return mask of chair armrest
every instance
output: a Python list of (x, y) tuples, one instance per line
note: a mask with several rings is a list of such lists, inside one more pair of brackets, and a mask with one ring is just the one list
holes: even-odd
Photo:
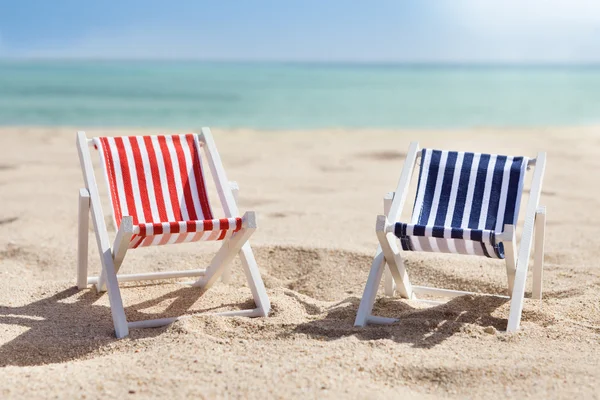
[(515, 226), (513, 225), (508, 225), (508, 224), (504, 226), (504, 230), (501, 234), (496, 234), (496, 242), (500, 243), (501, 242), (511, 242), (516, 239), (516, 233)]
[(538, 208), (536, 210), (536, 215), (544, 214), (545, 216), (546, 212), (546, 206), (538, 206)]
[(395, 192), (389, 192), (385, 194), (383, 198), (384, 208), (384, 213), (386, 216), (388, 215), (392, 205), (393, 199), (395, 195)]
[(257, 224), (256, 213), (253, 211), (246, 211), (242, 217), (242, 228), (245, 229), (256, 229), (258, 228)]
[(237, 204), (239, 197), (239, 186), (237, 182), (235, 181), (229, 181), (230, 190), (231, 190), (235, 201)]
[(379, 215), (377, 216), (376, 225), (376, 232), (382, 232), (386, 233), (386, 234), (394, 231), (394, 224), (390, 223), (385, 215)]

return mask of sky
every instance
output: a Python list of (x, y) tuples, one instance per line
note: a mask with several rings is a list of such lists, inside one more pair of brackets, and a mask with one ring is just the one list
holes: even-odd
[(252, 61), (462, 63), (558, 63), (577, 64), (600, 63), (600, 0), (273, 0), (102, 0), (0, 0), (0, 58), (103, 59), (179, 59)]

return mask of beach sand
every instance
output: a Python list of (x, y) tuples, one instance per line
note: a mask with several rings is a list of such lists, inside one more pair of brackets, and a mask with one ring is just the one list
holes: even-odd
[[(133, 330), (128, 338), (116, 340), (106, 294), (98, 295), (93, 288), (76, 291), (77, 193), (83, 182), (75, 145), (75, 128), (0, 128), (0, 399), (39, 398), (440, 398), (527, 397), (538, 398), (600, 398), (600, 130), (591, 128), (502, 130), (484, 128), (464, 131), (354, 130), (288, 131), (212, 130), (229, 178), (240, 183), (240, 210), (256, 210), (260, 227), (251, 240), (272, 304), (271, 317), (255, 319), (194, 316), (159, 329)], [(505, 300), (488, 297), (462, 297), (437, 307), (380, 296), (375, 307), (377, 313), (402, 319), (392, 326), (352, 327), (376, 246), (375, 219), (382, 211), (382, 195), (395, 189), (410, 140), (417, 140), (427, 147), (535, 156), (538, 150), (548, 151), (548, 163), (541, 203), (548, 209), (543, 301), (526, 299), (520, 332), (505, 334), (509, 305)], [(124, 285), (122, 293), (129, 320), (224, 309), (251, 308), (253, 304), (238, 261), (234, 262), (231, 284), (219, 283), (201, 297), (199, 291), (173, 283)], [(506, 293), (505, 264), (484, 258), (406, 253), (406, 264), (413, 283), (472, 291)], [(135, 250), (127, 255), (122, 272), (156, 271), (204, 267), (216, 245), (200, 243)], [(87, 135), (158, 133), (163, 131), (90, 129)], [(90, 269), (96, 274), (100, 264), (94, 238), (90, 231)], [(413, 193), (403, 213), (407, 218)]]

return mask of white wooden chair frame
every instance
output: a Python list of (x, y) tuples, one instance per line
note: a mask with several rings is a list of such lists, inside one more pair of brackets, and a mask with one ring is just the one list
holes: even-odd
[[(257, 228), (255, 212), (246, 212), (242, 218), (242, 229), (223, 241), (221, 246), (207, 268), (183, 271), (155, 272), (132, 274), (118, 274), (121, 265), (126, 254), (133, 231), (132, 219), (129, 215), (123, 217), (111, 248), (93, 168), (89, 146), (93, 144), (91, 139), (86, 138), (85, 132), (77, 132), (77, 145), (85, 186), (79, 192), (78, 261), (77, 287), (84, 290), (89, 284), (94, 284), (99, 292), (107, 289), (116, 336), (120, 338), (127, 336), (130, 329), (158, 327), (170, 324), (177, 320), (191, 315), (131, 322), (127, 321), (118, 282), (126, 282), (188, 277), (199, 277), (197, 281), (187, 283), (202, 290), (207, 290), (222, 276), (228, 280), (230, 262), (238, 253), (256, 306), (254, 309), (215, 313), (216, 315), (229, 316), (264, 317), (270, 313), (270, 302), (253, 253), (248, 240)], [(231, 218), (239, 216), (239, 211), (236, 203), (238, 188), (237, 183), (228, 181), (209, 128), (203, 128), (198, 136), (207, 157), (207, 161), (226, 217)], [(102, 267), (100, 276), (94, 277), (88, 276), (88, 222), (90, 213), (97, 241)]]
[[(508, 280), (508, 292), (511, 296), (470, 292), (411, 285), (402, 257), (397, 244), (397, 239), (393, 233), (394, 223), (399, 220), (407, 196), (415, 165), (421, 154), (418, 142), (411, 142), (396, 191), (387, 194), (384, 198), (384, 215), (377, 216), (376, 233), (380, 244), (374, 258), (354, 325), (362, 327), (368, 324), (393, 324), (399, 319), (382, 317), (371, 315), (380, 283), (385, 271), (384, 293), (388, 296), (395, 296), (396, 289), (404, 299), (418, 300), (417, 295), (436, 296), (450, 298), (466, 295), (487, 295), (510, 298), (510, 311), (507, 328), (508, 333), (519, 329), (522, 313), (529, 260), (535, 231), (535, 240), (532, 299), (542, 299), (542, 284), (546, 209), (539, 204), (546, 161), (546, 154), (542, 152), (537, 154), (537, 158), (529, 161), (528, 167), (535, 168), (526, 211), (523, 230), (518, 253), (514, 225), (505, 225), (503, 234), (496, 236), (497, 241), (504, 243), (506, 265)], [(420, 300), (432, 304), (443, 303), (438, 301)]]

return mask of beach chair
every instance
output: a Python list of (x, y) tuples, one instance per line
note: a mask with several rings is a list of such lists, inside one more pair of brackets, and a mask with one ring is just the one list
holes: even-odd
[[(255, 317), (267, 316), (270, 310), (269, 300), (248, 240), (257, 228), (255, 212), (247, 212), (240, 218), (236, 201), (238, 185), (228, 181), (210, 130), (203, 127), (200, 134), (158, 136), (98, 137), (89, 140), (83, 131), (77, 133), (77, 145), (85, 186), (79, 193), (79, 226), (77, 287), (82, 289), (93, 283), (99, 292), (107, 290), (116, 334), (119, 339), (128, 335), (129, 329), (164, 326), (182, 317), (127, 322), (118, 282), (194, 277), (198, 279), (190, 285), (206, 291), (220, 278), (238, 253), (257, 308), (249, 310), (222, 312), (218, 315)], [(211, 240), (223, 242), (207, 269), (131, 274), (118, 274), (127, 251), (141, 247)], [(108, 187), (113, 219), (118, 230), (112, 246), (109, 240), (91, 159), (90, 146), (97, 148)], [(215, 218), (208, 198), (201, 156), (201, 148), (205, 152), (209, 168), (215, 183), (225, 218)], [(96, 277), (88, 277), (87, 265), (88, 251), (88, 224), (90, 212), (101, 260), (101, 274)]]
[[(532, 298), (541, 299), (544, 244), (545, 210), (539, 203), (546, 160), (546, 153), (538, 153), (535, 159), (484, 154), (419, 149), (418, 143), (413, 142), (410, 146), (396, 191), (384, 196), (384, 214), (377, 217), (376, 232), (380, 245), (374, 258), (355, 321), (355, 326), (395, 323), (398, 319), (373, 316), (372, 311), (379, 285), (385, 272), (384, 294), (392, 297), (397, 290), (402, 298), (416, 300), (419, 295), (450, 298), (478, 293), (411, 285), (398, 244), (398, 240), (403, 251), (417, 251), (451, 253), (481, 256), (497, 259), (505, 259), (510, 297), (510, 311), (507, 328), (508, 332), (518, 330), (521, 318), (529, 260), (535, 231), (535, 241)], [(515, 233), (526, 170), (534, 168), (532, 181), (518, 253)], [(420, 159), (420, 166), (416, 197), (410, 223), (398, 222), (406, 199), (414, 168)]]

